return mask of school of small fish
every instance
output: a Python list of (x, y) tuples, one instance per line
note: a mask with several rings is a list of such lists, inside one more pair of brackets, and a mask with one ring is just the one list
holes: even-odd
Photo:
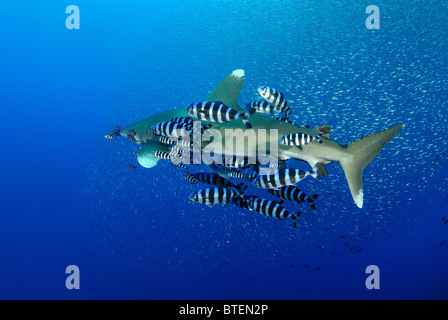
[[(151, 128), (152, 133), (158, 138), (160, 143), (165, 144), (169, 151), (154, 151), (153, 155), (158, 158), (169, 161), (174, 165), (185, 168), (184, 179), (196, 186), (199, 182), (211, 186), (197, 190), (188, 195), (191, 201), (212, 207), (218, 204), (228, 205), (232, 204), (243, 209), (281, 220), (287, 218), (292, 218), (294, 229), (297, 225), (296, 219), (301, 215), (301, 211), (291, 212), (284, 207), (284, 202), (288, 200), (299, 204), (306, 201), (314, 212), (316, 211), (315, 200), (319, 194), (308, 196), (295, 185), (308, 176), (321, 180), (316, 167), (308, 171), (286, 167), (285, 162), (273, 163), (269, 162), (267, 166), (271, 171), (266, 174), (259, 174), (260, 164), (251, 164), (249, 157), (243, 157), (223, 155), (221, 165), (214, 164), (209, 167), (216, 172), (210, 173), (204, 172), (192, 173), (189, 167), (182, 163), (186, 155), (189, 160), (192, 155), (191, 147), (193, 143), (188, 138), (193, 132), (193, 122), (197, 119), (206, 121), (211, 123), (200, 126), (202, 132), (212, 127), (214, 123), (227, 123), (233, 120), (240, 119), (247, 129), (251, 129), (250, 114), (259, 113), (275, 116), (280, 120), (291, 123), (288, 117), (292, 114), (292, 109), (288, 107), (284, 94), (270, 87), (260, 86), (257, 90), (265, 100), (252, 102), (246, 105), (246, 111), (241, 113), (219, 101), (209, 101), (192, 103), (185, 109), (190, 117), (176, 117), (168, 121), (156, 123)], [(322, 144), (321, 136), (325, 133), (325, 127), (322, 132), (315, 136), (302, 133), (289, 134), (280, 138), (279, 143), (300, 148), (314, 141)], [(234, 178), (246, 180), (256, 188), (265, 189), (280, 200), (273, 200), (262, 198), (256, 195), (246, 195), (245, 193), (249, 185), (244, 182), (236, 184), (230, 180)], [(113, 140), (120, 135), (121, 126), (117, 126), (113, 132), (104, 137), (109, 140)], [(131, 143), (139, 143), (135, 136), (135, 132), (131, 130), (126, 137)], [(127, 165), (131, 168), (136, 169), (134, 165)]]

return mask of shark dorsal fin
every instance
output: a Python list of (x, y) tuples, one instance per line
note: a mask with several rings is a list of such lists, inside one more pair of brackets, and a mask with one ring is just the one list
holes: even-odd
[(226, 105), (238, 111), (244, 110), (238, 105), (237, 99), (243, 87), (245, 79), (245, 75), (244, 70), (239, 69), (232, 72), (223, 79), (207, 97), (204, 101), (221, 101)]

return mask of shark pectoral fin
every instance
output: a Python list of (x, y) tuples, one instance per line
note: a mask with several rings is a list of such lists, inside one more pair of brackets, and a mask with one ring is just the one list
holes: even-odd
[(345, 158), (339, 160), (339, 161), (345, 173), (352, 196), (358, 207), (362, 208), (363, 204), (363, 193), (362, 172), (365, 167), (381, 152), (385, 145), (403, 129), (404, 125), (402, 124), (391, 128), (384, 130), (375, 133), (357, 140), (347, 145)]
[(245, 79), (245, 75), (244, 70), (240, 69), (234, 71), (224, 78), (207, 97), (204, 101), (221, 101), (226, 105), (238, 111), (244, 111), (238, 104), (237, 100), (240, 93), (243, 87)]
[(153, 141), (149, 141), (142, 145), (142, 146), (138, 152), (137, 159), (140, 165), (146, 168), (151, 168), (157, 165), (157, 162), (161, 159), (156, 157), (153, 154), (154, 151), (165, 151), (157, 142)]

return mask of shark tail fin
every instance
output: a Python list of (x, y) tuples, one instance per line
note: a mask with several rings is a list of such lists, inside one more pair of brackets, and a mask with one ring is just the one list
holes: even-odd
[(391, 128), (380, 131), (357, 140), (347, 145), (347, 157), (339, 161), (343, 169), (353, 198), (356, 204), (361, 209), (363, 205), (363, 191), (362, 172), (365, 167), (381, 152), (385, 145), (403, 129), (404, 125), (400, 124)]

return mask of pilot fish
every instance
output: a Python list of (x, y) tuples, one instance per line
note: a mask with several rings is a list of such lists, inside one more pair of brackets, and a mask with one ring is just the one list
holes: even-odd
[(238, 191), (234, 189), (230, 188), (218, 188), (217, 187), (213, 188), (201, 189), (194, 192), (189, 195), (189, 199), (195, 202), (205, 204), (210, 207), (215, 204), (227, 204), (234, 198), (239, 195)]
[[(178, 123), (182, 123), (187, 125), (192, 126), (194, 125), (194, 121), (192, 118), (188, 117), (175, 117), (170, 120)], [(208, 129), (212, 127), (212, 124), (210, 123), (208, 124), (201, 125), (201, 133), (203, 133)]]
[(169, 152), (159, 151), (155, 151), (152, 153), (155, 157), (166, 160), (170, 160), (171, 158), (171, 154)]
[(160, 122), (155, 124), (151, 127), (152, 132), (157, 136), (176, 137), (185, 136), (189, 134), (192, 128), (192, 126), (186, 123), (181, 123), (173, 121), (168, 121), (164, 122)]
[(171, 121), (179, 123), (185, 123), (191, 125), (193, 125), (194, 120), (192, 118), (188, 117), (175, 117), (170, 120)]
[(193, 176), (195, 175), (187, 171), (185, 171), (184, 174), (185, 179), (192, 184), (197, 184), (198, 182), (198, 180)]
[(292, 185), (288, 185), (280, 188), (278, 190), (272, 189), (268, 189), (267, 191), (273, 195), (282, 199), (287, 200), (291, 200), (296, 202), (299, 203), (306, 201), (310, 204), (312, 210), (316, 210), (315, 204), (314, 203), (314, 199), (318, 198), (318, 194), (315, 194), (311, 196), (308, 196), (302, 191), (297, 187)]
[(228, 106), (221, 102), (217, 101), (210, 101), (206, 102), (201, 102), (193, 103), (186, 107), (186, 112), (191, 116), (198, 119), (212, 122), (225, 123), (229, 122), (236, 119), (241, 119), (245, 125), (247, 129), (251, 129), (252, 127), (248, 120), (249, 119), (249, 115), (254, 113), (256, 109), (252, 109), (243, 113), (240, 113), (236, 110)]
[(253, 172), (246, 174), (245, 178), (250, 181), (253, 182), (259, 175), (260, 174), (254, 171)]
[(278, 189), (283, 186), (292, 185), (297, 183), (302, 180), (309, 175), (313, 176), (315, 179), (320, 180), (320, 178), (314, 168), (310, 171), (306, 171), (301, 169), (285, 168), (282, 167), (276, 170), (274, 174), (268, 175), (258, 175), (253, 181), (253, 183), (256, 187), (266, 189)]
[(299, 132), (290, 134), (284, 136), (279, 139), (279, 143), (290, 146), (298, 146), (298, 147), (306, 145), (315, 140), (320, 144), (324, 143), (323, 142), (321, 138), (323, 134), (319, 133), (317, 136), (313, 136), (308, 134), (307, 134)]
[(260, 197), (256, 196), (257, 195), (251, 195), (245, 196), (247, 195), (241, 195), (241, 196), (233, 198), (232, 201), (232, 203), (241, 208), (248, 210), (253, 211), (253, 208), (249, 206), (249, 202)]
[(244, 169), (249, 167), (251, 163), (251, 161), (256, 164), (256, 158), (245, 156), (229, 155), (225, 154), (227, 155), (223, 155), (222, 162), (222, 166), (223, 166), (227, 168), (239, 168)]
[(126, 136), (129, 141), (133, 143), (138, 143), (137, 139), (135, 138), (136, 132), (136, 131), (131, 129), (127, 135), (128, 136)]
[(115, 136), (110, 134), (109, 135), (105, 135), (104, 137), (109, 140), (114, 140), (115, 138)]
[(264, 86), (260, 86), (257, 90), (258, 90), (259, 94), (268, 102), (271, 104), (282, 113), (283, 113), (287, 116), (289, 116), (289, 114), (293, 111), (288, 107), (287, 106), (287, 102), (283, 94), (283, 93), (280, 92), (272, 88)]
[(248, 206), (252, 208), (253, 210), (262, 214), (266, 216), (269, 216), (280, 220), (286, 218), (291, 217), (293, 221), (294, 228), (296, 228), (296, 217), (300, 215), (301, 211), (295, 214), (292, 214), (282, 206), (282, 202), (279, 202), (261, 198), (256, 198), (248, 202)]
[(229, 177), (236, 178), (246, 178), (246, 174), (245, 174), (242, 172), (231, 172), (227, 173)]
[(167, 145), (174, 145), (178, 142), (176, 141), (171, 139), (170, 137), (166, 136), (160, 136), (159, 139), (160, 142)]
[(245, 173), (243, 173), (240, 169), (231, 167), (223, 167), (222, 169), (225, 174), (230, 177), (233, 178), (247, 178)]
[(219, 174), (215, 173), (195, 173), (197, 174), (193, 174), (193, 177), (199, 181), (208, 184), (214, 185), (218, 187), (234, 188), (240, 192), (242, 192), (249, 186), (243, 183), (236, 185), (230, 181), (220, 176)]
[(287, 118), (288, 117), (275, 116), (277, 117), (273, 117), (274, 119), (282, 121), (288, 123), (296, 125), (295, 124), (295, 123)]
[(249, 110), (254, 108), (256, 113), (266, 114), (271, 115), (275, 115), (283, 112), (280, 109), (266, 101), (256, 101), (250, 103), (246, 105), (245, 110)]

